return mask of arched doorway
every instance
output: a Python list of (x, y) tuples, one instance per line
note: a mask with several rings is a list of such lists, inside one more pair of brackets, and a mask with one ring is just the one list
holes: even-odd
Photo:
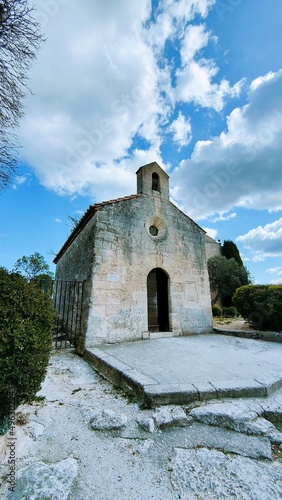
[(147, 293), (148, 315), (148, 330), (151, 332), (164, 332), (169, 331), (169, 308), (168, 285), (168, 276), (161, 268), (154, 268), (149, 274), (147, 278)]

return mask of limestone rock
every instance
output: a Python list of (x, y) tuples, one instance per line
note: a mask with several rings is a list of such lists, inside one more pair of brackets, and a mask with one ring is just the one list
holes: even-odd
[(20, 470), (17, 477), (16, 484), (14, 492), (8, 492), (7, 499), (16, 500), (66, 500), (69, 495), (73, 481), (77, 475), (77, 461), (71, 457), (60, 462), (50, 465), (40, 462), (34, 463), (27, 467)]
[(266, 435), (273, 444), (277, 444), (282, 445), (282, 434), (281, 432), (277, 430), (273, 430), (273, 432), (270, 432)]
[(153, 417), (156, 427), (161, 428), (172, 426), (178, 426), (187, 425), (188, 421), (187, 417), (184, 411), (181, 407), (175, 406), (163, 406), (165, 407), (158, 408), (152, 417)]
[(136, 451), (140, 454), (140, 455), (145, 456), (149, 451), (152, 446), (154, 446), (154, 440), (152, 439), (148, 439), (144, 441), (137, 447)]
[(278, 444), (282, 443), (282, 434), (272, 423), (267, 420), (263, 418), (258, 418), (250, 422), (245, 422), (245, 431), (243, 428), (241, 432), (245, 432), (249, 434), (260, 435), (267, 436), (272, 443)]
[(155, 422), (154, 422), (153, 418), (148, 418), (144, 419), (139, 419), (138, 422), (139, 426), (144, 430), (151, 433), (155, 431), (156, 430), (155, 426)]
[(40, 436), (45, 432), (45, 426), (42, 424), (34, 420), (30, 420), (26, 427), (26, 428), (31, 436), (32, 438), (36, 439)]
[(263, 459), (272, 460), (272, 453), (270, 441), (268, 437), (243, 434), (229, 430), (223, 427), (214, 427), (196, 422), (181, 428), (173, 428), (170, 433), (166, 437), (174, 448), (180, 447), (187, 449), (200, 448), (204, 447), (210, 449), (215, 449), (227, 453), (231, 453), (251, 458), (258, 459), (265, 458)]
[(282, 397), (281, 390), (280, 392), (276, 397), (275, 399), (266, 400), (266, 401), (262, 400), (261, 405), (263, 409), (263, 416), (267, 418), (273, 422), (281, 422), (282, 418)]
[(191, 417), (200, 422), (211, 425), (221, 426), (240, 432), (244, 432), (246, 427), (246, 423), (257, 418), (259, 414), (259, 407), (255, 404), (246, 406), (248, 405), (239, 402), (237, 403), (234, 402), (230, 403), (221, 403), (209, 404), (205, 406), (193, 409), (190, 413)]
[(105, 431), (110, 430), (117, 430), (126, 427), (127, 423), (127, 418), (124, 414), (119, 414), (111, 410), (102, 410), (96, 412), (92, 417), (90, 421), (90, 425), (92, 429), (97, 430)]
[(175, 458), (173, 466), (172, 480), (175, 488), (181, 493), (181, 498), (186, 498), (190, 500), (206, 500), (207, 498), (211, 500), (237, 498), (241, 500), (281, 500), (282, 496), (282, 464), (278, 463), (258, 463), (251, 459), (244, 457), (230, 457), (219, 451), (211, 450), (204, 448), (193, 450), (188, 450), (177, 448), (175, 451)]

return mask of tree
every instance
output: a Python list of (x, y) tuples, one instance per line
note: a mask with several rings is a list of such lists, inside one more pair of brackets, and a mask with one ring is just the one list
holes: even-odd
[(243, 262), (241, 258), (239, 250), (237, 246), (233, 241), (229, 240), (224, 240), (224, 242), (221, 248), (221, 255), (226, 257), (227, 259), (234, 258), (240, 266), (243, 266)]
[(71, 230), (75, 229), (75, 228), (78, 224), (80, 220), (80, 218), (78, 217), (68, 215), (68, 223), (67, 225), (71, 227)]
[(31, 15), (34, 9), (28, 5), (28, 0), (0, 0), (0, 46), (1, 50), (0, 55), (0, 189), (4, 189), (9, 183), (15, 171), (17, 165), (18, 145), (16, 136), (14, 131), (23, 115), (23, 106), (22, 101), (28, 89), (27, 84), (27, 74), (32, 62), (35, 58), (41, 42), (43, 38), (39, 30), (39, 25)]
[(250, 278), (249, 273), (245, 266), (241, 265), (233, 258), (228, 259), (224, 256), (217, 255), (208, 260), (208, 270), (211, 290), (217, 290), (217, 294), (213, 302), (215, 302), (220, 298), (221, 304), (228, 307), (232, 305), (232, 298), (237, 288), (250, 283)]
[(42, 279), (46, 279), (46, 277), (53, 278), (53, 273), (49, 271), (49, 266), (42, 255), (36, 252), (28, 257), (24, 256), (16, 261), (14, 271), (24, 276), (29, 281), (34, 281), (34, 280), (38, 281), (38, 278), (42, 277)]

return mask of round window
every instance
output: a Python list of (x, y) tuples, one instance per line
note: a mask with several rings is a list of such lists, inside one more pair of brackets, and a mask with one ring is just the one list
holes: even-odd
[(152, 236), (157, 236), (159, 231), (158, 232), (158, 228), (156, 226), (152, 225), (149, 227), (149, 231)]
[(145, 228), (146, 228), (148, 234), (151, 238), (153, 237), (156, 243), (157, 242), (161, 241), (166, 238), (168, 233), (167, 228), (165, 223), (158, 215), (154, 215), (149, 218), (145, 224)]

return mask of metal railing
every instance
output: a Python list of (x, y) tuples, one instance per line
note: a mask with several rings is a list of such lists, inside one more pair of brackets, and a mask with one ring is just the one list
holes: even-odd
[(85, 285), (87, 281), (73, 281), (55, 280), (53, 283), (52, 295), (54, 307), (57, 314), (57, 320), (54, 338), (54, 343), (56, 348), (64, 348), (77, 345), (78, 340), (82, 333), (83, 308)]

